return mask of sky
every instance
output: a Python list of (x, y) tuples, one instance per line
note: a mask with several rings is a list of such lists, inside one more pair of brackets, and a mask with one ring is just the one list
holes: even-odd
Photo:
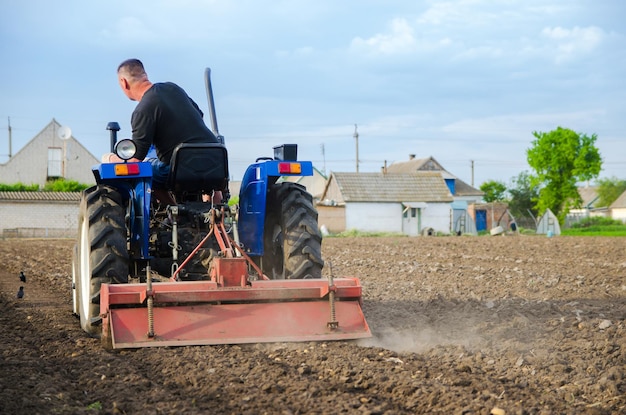
[(258, 157), (273, 156), (273, 146), (297, 143), (299, 160), (311, 160), (322, 173), (357, 171), (378, 173), (384, 165), (408, 160), (411, 153), (418, 158), (434, 157), (446, 170), (475, 187), (491, 179), (508, 183), (521, 172), (531, 170), (526, 161), (526, 150), (532, 146), (533, 132), (548, 132), (560, 126), (590, 136), (595, 134), (604, 165), (600, 178), (626, 178), (626, 2), (619, 0), (456, 0), (444, 1), (400, 0), (186, 0), (84, 1), (0, 1), (0, 164), (9, 160), (9, 122), (14, 155), (54, 118), (98, 158), (109, 149), (108, 121), (117, 121), (121, 125), (120, 138), (130, 138), (130, 116), (136, 104), (125, 97), (117, 84), (116, 70), (119, 62), (132, 57), (141, 59), (152, 82), (172, 81), (183, 87), (205, 112), (205, 121), (210, 125), (203, 75), (206, 67), (211, 69), (218, 125), (229, 152), (231, 180), (240, 180), (247, 166)]

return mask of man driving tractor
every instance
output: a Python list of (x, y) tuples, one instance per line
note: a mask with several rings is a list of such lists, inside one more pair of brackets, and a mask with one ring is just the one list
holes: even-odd
[[(132, 138), (138, 148), (135, 157), (127, 161), (134, 162), (147, 161), (151, 163), (153, 172), (152, 185), (155, 196), (161, 203), (173, 205), (177, 203), (165, 187), (170, 169), (170, 161), (174, 148), (182, 143), (218, 143), (218, 140), (203, 121), (203, 114), (198, 106), (181, 87), (171, 82), (154, 83), (150, 81), (141, 61), (133, 58), (123, 61), (118, 67), (117, 71), (119, 84), (123, 92), (130, 100), (138, 102), (131, 118)], [(123, 162), (114, 154), (109, 154), (104, 161), (111, 162)], [(156, 157), (147, 154), (152, 145), (156, 151)]]

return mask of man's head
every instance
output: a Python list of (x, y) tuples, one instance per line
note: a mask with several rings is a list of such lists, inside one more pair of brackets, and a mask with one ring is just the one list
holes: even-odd
[(134, 59), (127, 59), (120, 64), (117, 71), (119, 84), (126, 96), (133, 101), (139, 101), (143, 95), (144, 92), (152, 85), (149, 80), (141, 61), (133, 58)]

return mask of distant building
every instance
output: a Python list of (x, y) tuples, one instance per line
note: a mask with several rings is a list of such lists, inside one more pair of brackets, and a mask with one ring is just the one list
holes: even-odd
[(474, 204), (481, 203), (484, 193), (480, 190), (466, 183), (445, 169), (436, 159), (431, 156), (426, 158), (416, 158), (414, 154), (410, 154), (408, 161), (394, 163), (385, 168), (385, 171), (389, 173), (408, 173), (428, 171), (440, 173), (453, 198), (451, 206), (452, 210), (452, 222), (451, 231), (454, 233), (464, 233), (475, 234), (477, 229), (482, 225), (479, 218), (472, 216), (473, 211), (468, 207)]
[(620, 220), (626, 223), (626, 190), (612, 203), (610, 207), (611, 217), (616, 220)]
[(493, 202), (491, 203), (476, 203), (468, 205), (468, 212), (470, 217), (474, 218), (476, 230), (477, 232), (490, 230), (495, 228), (498, 226), (502, 226), (504, 230), (510, 230), (513, 219), (510, 215), (508, 209), (508, 204), (503, 202)]
[(576, 188), (581, 199), (581, 206), (570, 209), (565, 218), (565, 227), (570, 227), (574, 224), (584, 219), (591, 217), (606, 217), (610, 216), (609, 210), (609, 206), (599, 206), (598, 202), (600, 198), (598, 192), (598, 187), (586, 185)]
[(96, 184), (91, 168), (100, 162), (81, 143), (72, 136), (62, 140), (59, 133), (62, 127), (54, 118), (48, 125), (5, 163), (0, 165), (0, 184), (12, 184), (21, 183), (26, 185), (37, 184), (42, 188), (48, 180), (63, 178), (86, 184)]
[(411, 236), (415, 236), (425, 233), (450, 233), (452, 214), (451, 203), (454, 199), (439, 172), (420, 171), (411, 173), (344, 173), (332, 172), (317, 208), (319, 216), (318, 223), (332, 233), (354, 230), (366, 232), (380, 232), (401, 233)]
[[(54, 119), (48, 125), (5, 163), (0, 164), (0, 183), (9, 185), (20, 183), (27, 185), (38, 184), (42, 189), (48, 180), (63, 178), (85, 184), (96, 184), (91, 168), (100, 161), (84, 148), (71, 134), (64, 136), (58, 132), (63, 132), (61, 125)], [(76, 192), (0, 192), (0, 237), (73, 237), (76, 233), (80, 193)]]
[(15, 237), (76, 237), (79, 208), (80, 192), (46, 192), (42, 191), (30, 192), (0, 192), (0, 238)]
[(432, 171), (440, 173), (449, 189), (453, 197), (455, 202), (480, 203), (484, 194), (481, 190), (477, 189), (466, 183), (448, 171), (435, 159), (432, 156), (427, 158), (416, 158), (414, 154), (409, 154), (409, 161), (393, 163), (386, 168), (386, 172), (391, 173), (412, 173), (418, 171)]

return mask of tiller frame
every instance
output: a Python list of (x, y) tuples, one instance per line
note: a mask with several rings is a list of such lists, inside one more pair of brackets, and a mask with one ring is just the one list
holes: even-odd
[[(149, 265), (146, 266), (146, 283), (101, 285), (100, 300), (103, 342), (114, 349), (171, 346), (345, 340), (372, 337), (371, 333), (362, 311), (362, 286), (357, 278), (335, 278), (331, 275), (325, 279), (270, 280), (243, 250), (227, 233), (222, 220), (224, 214), (223, 207), (219, 214), (212, 208), (210, 231), (180, 266), (173, 267), (172, 277), (166, 282), (153, 282)], [(209, 272), (210, 280), (198, 281), (179, 281), (179, 272), (212, 235), (221, 249), (219, 256), (213, 259)], [(259, 276), (251, 276), (248, 272), (250, 266)]]

